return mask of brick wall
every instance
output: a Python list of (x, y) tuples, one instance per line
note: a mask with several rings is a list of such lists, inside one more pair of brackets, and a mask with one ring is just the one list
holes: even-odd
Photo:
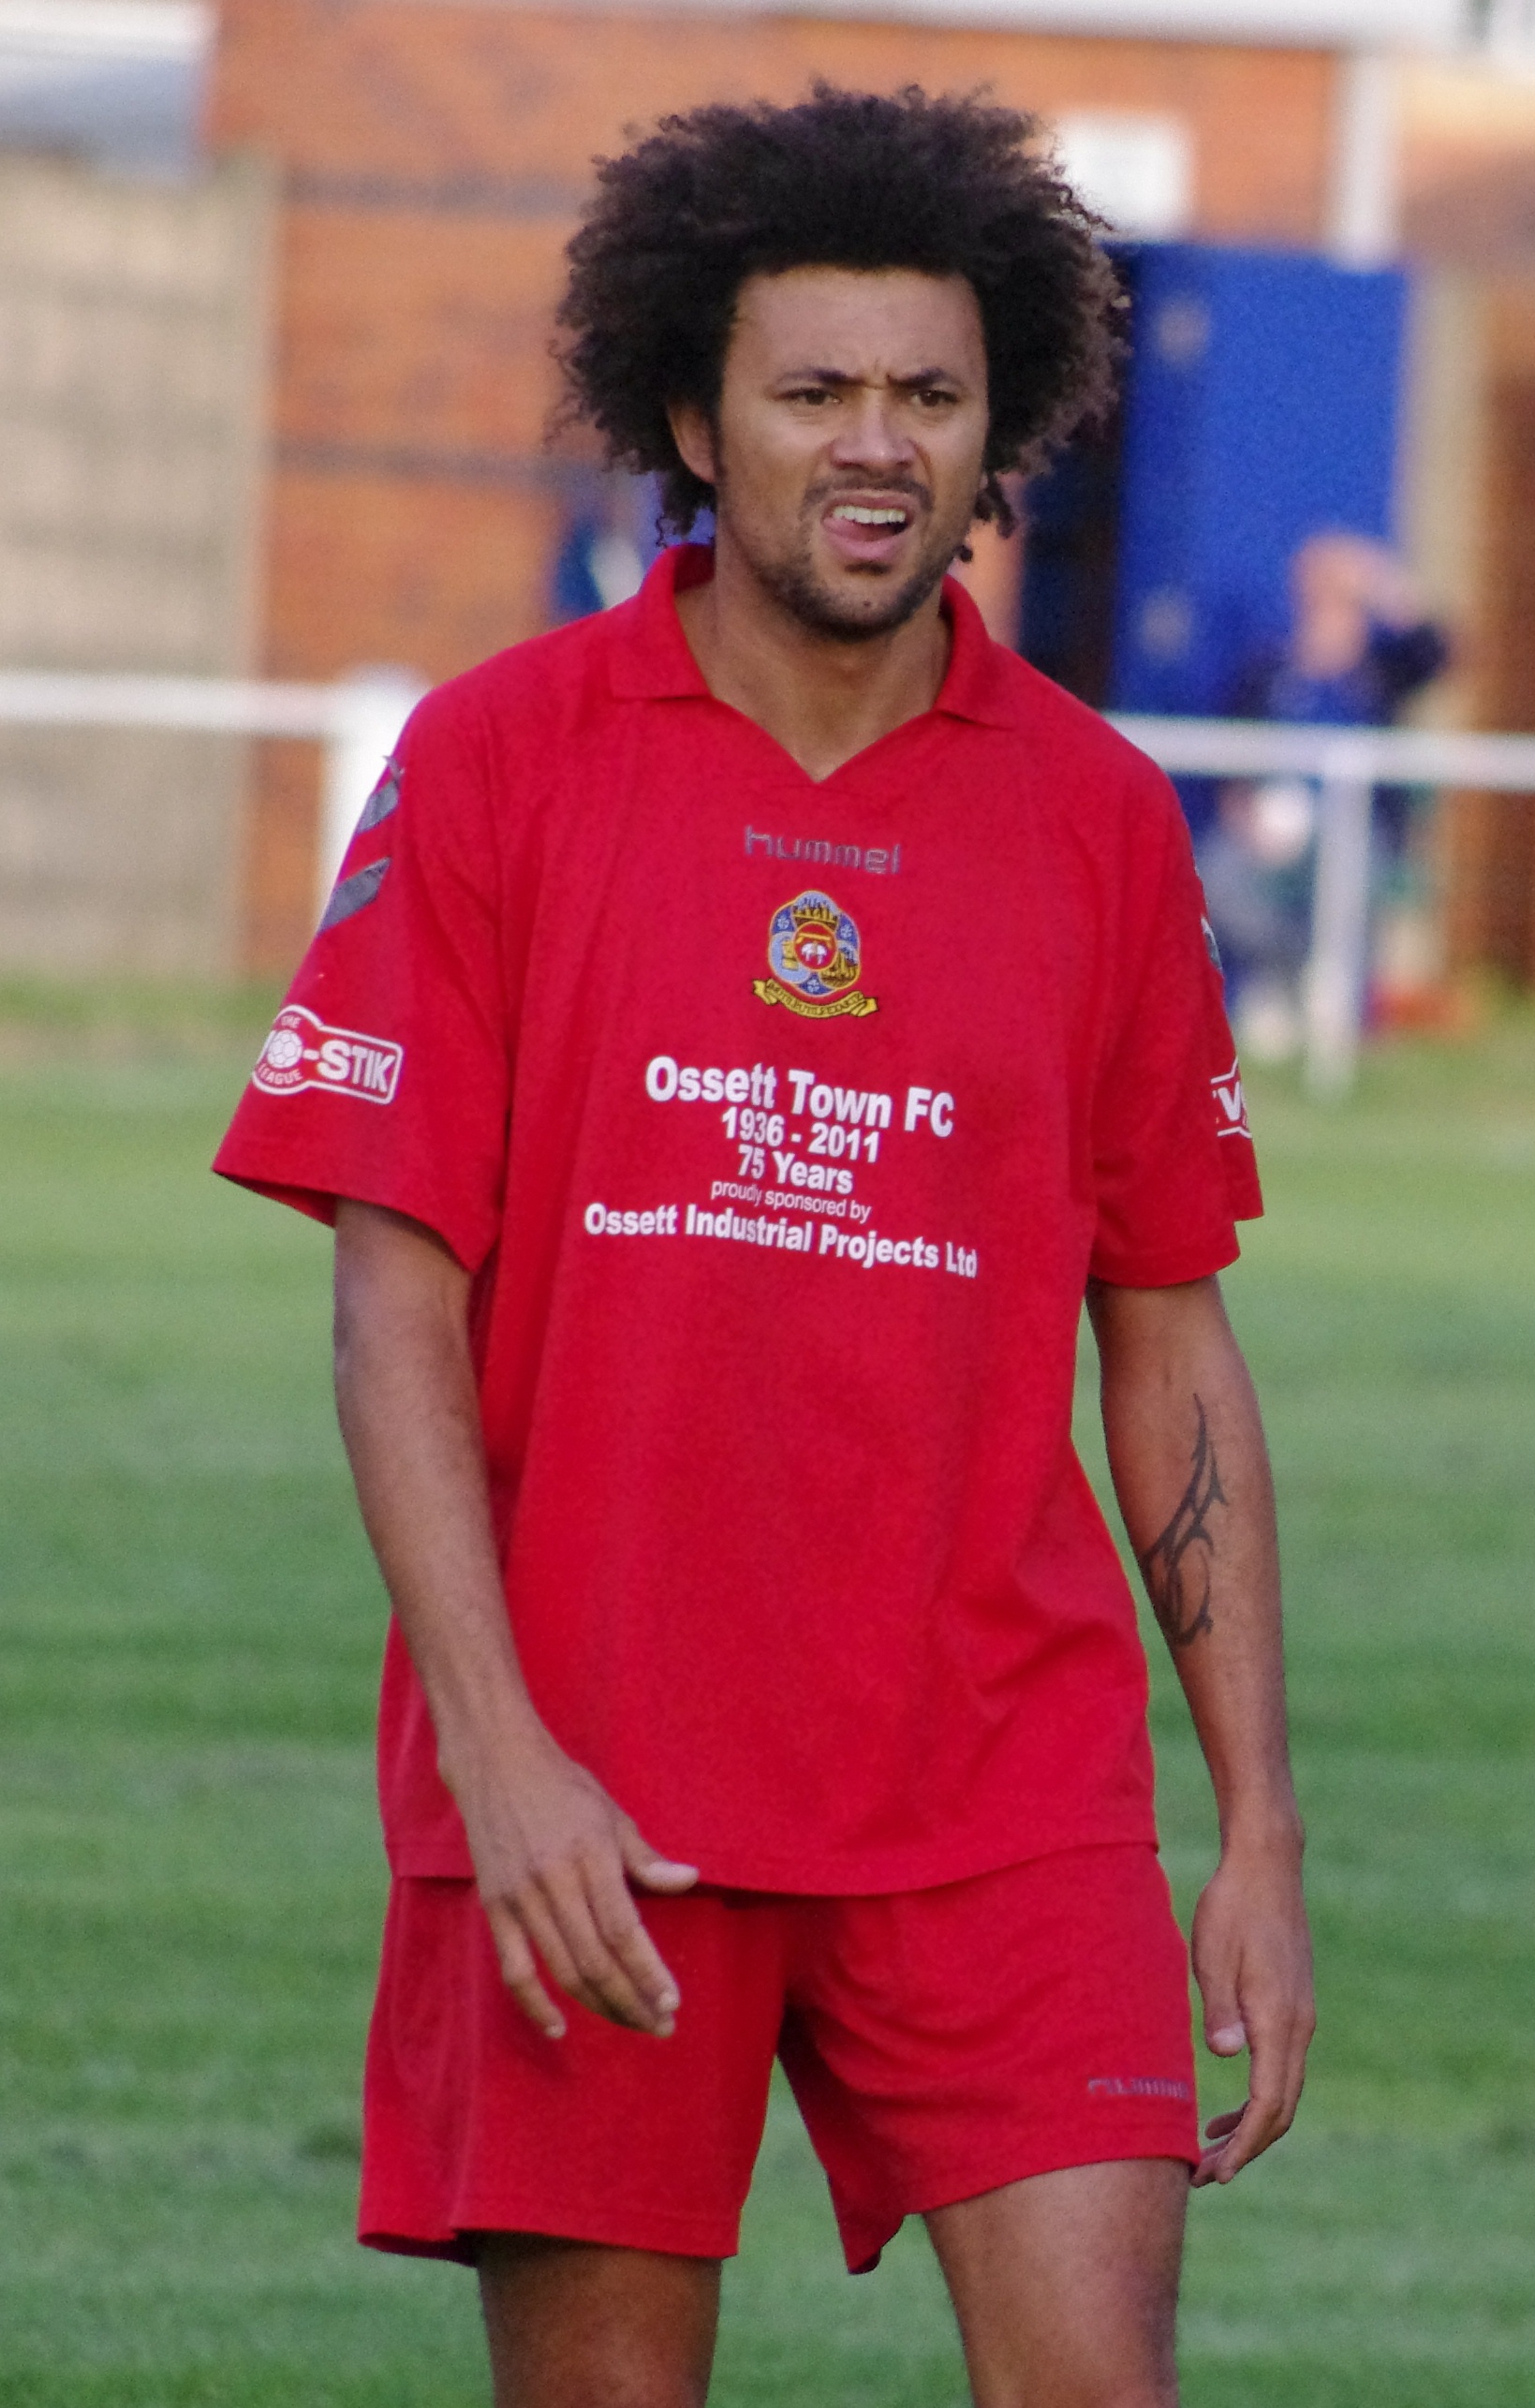
[[(1464, 628), (1469, 716), (1474, 726), (1535, 731), (1535, 275), (1526, 270), (1482, 280), (1478, 321), (1481, 418), (1470, 498), (1479, 559), (1475, 606)], [(1454, 797), (1448, 817), (1448, 934), (1453, 963), (1490, 965), (1519, 985), (1535, 985), (1535, 796), (1465, 794)]]
[[(543, 625), (549, 564), (565, 504), (591, 483), (578, 455), (551, 456), (540, 438), (555, 387), (547, 353), (565, 244), (588, 185), (592, 155), (622, 147), (626, 127), (711, 97), (796, 97), (818, 73), (863, 88), (991, 86), (1001, 99), (1052, 115), (1072, 108), (1153, 111), (1183, 116), (1195, 143), (1197, 230), (1215, 238), (1311, 243), (1321, 229), (1335, 66), (1324, 52), (1077, 38), (782, 17), (539, 12), (481, 0), (225, 0), (211, 121), (216, 146), (264, 152), (283, 171), (284, 201), (265, 651), (273, 674), (323, 677), (362, 661), (398, 661), (437, 679)], [(308, 933), (314, 778), (292, 755), (271, 762), (256, 791), (245, 952), (252, 968), (285, 970)]]

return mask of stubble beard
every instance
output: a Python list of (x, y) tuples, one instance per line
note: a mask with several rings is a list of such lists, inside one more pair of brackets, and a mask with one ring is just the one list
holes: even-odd
[[(724, 524), (757, 581), (781, 610), (808, 633), (846, 644), (871, 642), (891, 634), (910, 621), (942, 583), (967, 530), (940, 538), (930, 524), (917, 562), (893, 589), (881, 592), (881, 572), (867, 571), (867, 592), (879, 597), (875, 608), (837, 595), (818, 574), (813, 556), (813, 529), (834, 488), (815, 487), (806, 496), (794, 549), (783, 554), (770, 554), (751, 540), (731, 510), (730, 486), (722, 475), (716, 490), (716, 517)], [(921, 511), (931, 510), (931, 498), (925, 487), (906, 487)]]

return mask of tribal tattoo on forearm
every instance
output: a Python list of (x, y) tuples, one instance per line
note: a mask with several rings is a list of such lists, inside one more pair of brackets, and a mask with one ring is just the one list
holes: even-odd
[(1229, 1503), (1220, 1484), (1217, 1456), (1203, 1402), (1195, 1396), (1198, 1423), (1189, 1482), (1170, 1521), (1152, 1545), (1137, 1557), (1157, 1619), (1170, 1646), (1183, 1647), (1212, 1629), (1212, 1577), (1216, 1539), (1206, 1519), (1214, 1506)]

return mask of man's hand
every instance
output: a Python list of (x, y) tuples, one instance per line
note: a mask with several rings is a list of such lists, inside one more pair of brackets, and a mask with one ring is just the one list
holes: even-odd
[(1232, 2179), (1240, 2169), (1290, 2130), (1301, 2094), (1307, 2049), (1315, 2028), (1310, 1943), (1301, 1888), (1299, 1839), (1248, 1849), (1231, 1846), (1200, 1899), (1193, 1923), (1192, 1952), (1195, 1975), (1202, 1996), (1206, 2044), (1214, 2055), (1228, 2057), (1249, 2051), (1248, 2097), (1242, 2109), (1215, 2117), (1205, 2128), (1206, 2148), (1192, 2179), (1196, 2187)]
[(643, 1927), (628, 1884), (672, 1896), (697, 1882), (698, 1869), (661, 1858), (589, 1773), (566, 1755), (540, 1723), (532, 1722), (512, 1771), (503, 1760), (476, 1794), (450, 1779), (464, 1815), (481, 1895), (506, 1983), (531, 2021), (552, 2040), (565, 2036), (566, 2020), (539, 1975), (535, 1948), (555, 1984), (579, 2003), (616, 2023), (660, 2037), (671, 2036), (679, 2002), (678, 1987)]
[(435, 1233), (385, 1208), (344, 1200), (336, 1213), (336, 1379), (339, 1411), (364, 1520), (432, 1712), (444, 1774), (459, 1806), (505, 1979), (531, 2020), (553, 2039), (564, 2035), (565, 2019), (538, 1974), (535, 1948), (556, 1986), (592, 2011), (641, 2031), (670, 2035), (679, 2002), (677, 1986), (642, 1927), (628, 1884), (674, 1894), (697, 1881), (697, 1869), (662, 1859), (590, 1774), (566, 1755), (537, 1714), (518, 1661), (492, 1522), (467, 1323), (469, 1276)]
[(1104, 1423), (1115, 1487), (1152, 1604), (1192, 1712), (1220, 1810), (1222, 1859), (1195, 1913), (1192, 1953), (1210, 2049), (1222, 2057), (1250, 2051), (1249, 2095), (1243, 2110), (1213, 2119), (1195, 2183), (1225, 2182), (1289, 2129), (1299, 2099), (1314, 2018), (1309, 1943), (1301, 1889), (1302, 1834), (1290, 1771), (1285, 1719), (1278, 1562), (1272, 1486), (1258, 1407), (1214, 1278), (1140, 1292), (1094, 1284), (1087, 1296), (1101, 1359)]

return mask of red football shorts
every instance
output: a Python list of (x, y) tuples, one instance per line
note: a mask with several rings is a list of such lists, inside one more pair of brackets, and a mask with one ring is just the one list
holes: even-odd
[(906, 2218), (1050, 2169), (1137, 2157), (1199, 2158), (1186, 1954), (1159, 1861), (1150, 1846), (1103, 1845), (1073, 1850), (933, 1889), (890, 1896), (828, 1898), (709, 1890), (642, 1901), (645, 1921), (683, 1995), (674, 2036), (657, 2042), (571, 2006), (564, 2040), (540, 2036), (506, 1990), (473, 1884), (406, 1878), (393, 1884), (367, 2064), (361, 2238), (377, 2248), (471, 2260), (478, 2231), (522, 2231), (710, 2258), (732, 2254), (762, 2130), (774, 2056), (780, 2057), (827, 2177), (849, 2268), (867, 2269)]

